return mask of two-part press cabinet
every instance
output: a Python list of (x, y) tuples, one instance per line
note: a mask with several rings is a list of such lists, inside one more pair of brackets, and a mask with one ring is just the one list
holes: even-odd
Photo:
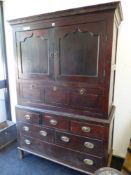
[(16, 67), (17, 90), (18, 104), (16, 107), (16, 113), (18, 136), (18, 147), (22, 157), (24, 152), (28, 152), (53, 161), (85, 173), (91, 174), (99, 168), (108, 165), (112, 149), (114, 112), (113, 99), (115, 76), (116, 50), (117, 46), (118, 27), (122, 19), (121, 7), (119, 2), (113, 2), (111, 3), (103, 4), (92, 6), (73, 9), (56, 12), (40, 15), (18, 19), (9, 21), (13, 28), (14, 44)]

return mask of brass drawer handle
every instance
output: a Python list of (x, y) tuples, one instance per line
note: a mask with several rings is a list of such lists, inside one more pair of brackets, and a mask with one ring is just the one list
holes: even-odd
[(48, 122), (50, 122), (50, 124), (54, 126), (57, 125), (58, 122), (56, 121), (58, 120), (52, 119)]
[(26, 120), (30, 120), (31, 118), (31, 116), (27, 114), (27, 115), (24, 116)]
[(46, 137), (47, 136), (47, 132), (42, 130), (40, 131), (40, 135)]
[(27, 126), (25, 126), (23, 127), (24, 131), (28, 132), (29, 131), (29, 127)]
[(70, 140), (71, 139), (66, 136), (61, 136), (61, 141), (68, 143)]
[(86, 89), (82, 88), (80, 90), (80, 94), (83, 95), (86, 91)]
[(24, 140), (25, 144), (30, 145), (31, 143), (31, 141), (27, 139)]
[(91, 130), (91, 128), (86, 126), (82, 126), (81, 128), (83, 132), (89, 133)]
[(84, 146), (87, 148), (92, 149), (94, 148), (94, 144), (90, 142), (84, 142)]
[(93, 166), (92, 165), (94, 164), (93, 160), (89, 159), (84, 159), (83, 161), (85, 165)]

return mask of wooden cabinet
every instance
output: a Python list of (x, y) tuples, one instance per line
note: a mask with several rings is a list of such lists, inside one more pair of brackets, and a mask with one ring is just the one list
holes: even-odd
[(9, 21), (13, 28), (14, 42), (14, 48), (16, 60), (16, 68), (17, 90), (18, 104), (16, 107), (16, 114), (18, 133), (18, 149), (22, 151), (26, 151), (80, 171), (90, 174), (100, 167), (107, 166), (112, 150), (112, 143), (114, 114), (115, 108), (113, 102), (115, 75), (116, 52), (118, 31), (118, 27), (122, 19), (121, 7), (119, 2), (114, 2), (110, 3), (92, 6), (79, 8), (35, 16)]

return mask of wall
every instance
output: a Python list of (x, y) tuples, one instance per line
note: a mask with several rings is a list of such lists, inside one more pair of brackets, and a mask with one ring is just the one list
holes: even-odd
[[(129, 34), (131, 30), (131, 21), (129, 17), (130, 13), (131, 1), (129, 0), (121, 0), (122, 4), (124, 17), (124, 20), (121, 24), (119, 32), (117, 60), (117, 71), (116, 75), (115, 94), (115, 98), (114, 102), (117, 107), (116, 110), (115, 126), (114, 133), (114, 142), (113, 146), (114, 150), (114, 154), (120, 156), (125, 157), (125, 155), (131, 134), (131, 106), (130, 108), (131, 100), (131, 77), (130, 79), (131, 71), (131, 56), (130, 49), (131, 35)], [(11, 102), (12, 118), (15, 122), (15, 111), (14, 107), (17, 102), (16, 100), (15, 81), (14, 63), (13, 52), (12, 37), (11, 28), (7, 22), (7, 20), (27, 16), (60, 10), (65, 9), (84, 6), (101, 3), (109, 2), (112, 0), (74, 0), (76, 1), (70, 0), (50, 0), (46, 1), (40, 0), (35, 1), (29, 0), (5, 0), (4, 5), (5, 24), (6, 36), (7, 52), (9, 72), (9, 78), (11, 94)]]

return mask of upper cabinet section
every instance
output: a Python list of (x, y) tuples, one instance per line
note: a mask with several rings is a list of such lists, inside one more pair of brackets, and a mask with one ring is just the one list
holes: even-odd
[(73, 9), (24, 18), (9, 21), (13, 28), (14, 40), (14, 46), (16, 62), (18, 102), (19, 104), (57, 110), (70, 111), (70, 112), (85, 115), (89, 115), (103, 118), (107, 118), (111, 110), (112, 109), (115, 77), (115, 66), (116, 58), (118, 27), (122, 19), (121, 7), (119, 1), (110, 3)]
[(114, 20), (117, 27), (122, 19), (121, 7), (119, 2), (113, 2), (111, 3), (98, 5), (79, 8), (56, 12), (14, 20), (10, 21), (10, 23), (13, 27), (15, 44), (14, 45), (16, 52), (16, 61), (17, 65), (18, 79), (39, 79), (55, 81), (84, 82), (99, 85), (103, 83), (107, 77), (107, 73), (111, 70), (107, 70), (107, 66), (110, 64), (112, 48), (111, 49), (113, 34), (113, 30)]

